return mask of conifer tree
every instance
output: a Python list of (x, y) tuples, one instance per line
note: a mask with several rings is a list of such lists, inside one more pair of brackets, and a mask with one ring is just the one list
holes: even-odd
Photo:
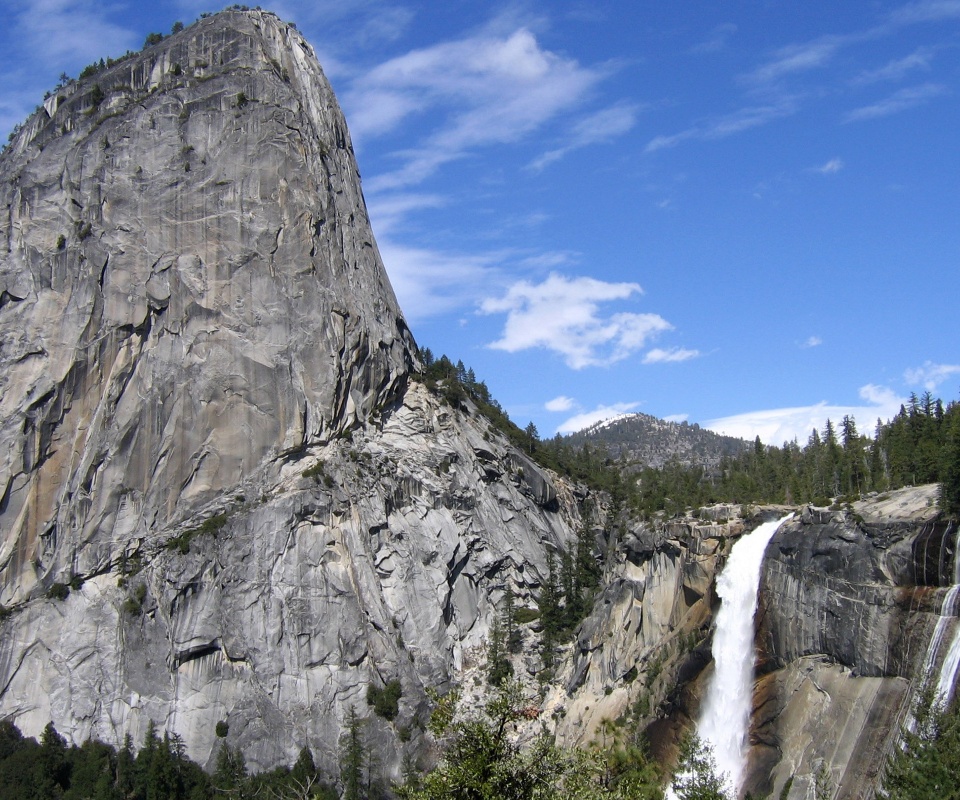
[(368, 754), (363, 739), (362, 728), (363, 720), (358, 717), (355, 707), (350, 707), (345, 722), (345, 730), (341, 739), (341, 781), (343, 785), (343, 800), (365, 800), (366, 796), (365, 788), (366, 784), (364, 778), (368, 763)]

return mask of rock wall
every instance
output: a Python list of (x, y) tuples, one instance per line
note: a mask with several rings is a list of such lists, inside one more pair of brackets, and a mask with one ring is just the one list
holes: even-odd
[[(0, 157), (0, 583), (0, 714), (35, 736), (50, 719), (70, 740), (141, 741), (148, 720), (182, 737), (190, 757), (210, 764), (221, 720), (253, 769), (292, 763), (303, 744), (335, 775), (341, 720), (356, 707), (386, 774), (397, 774), (402, 756), (422, 753), (427, 689), (456, 680), (481, 654), (489, 620), (508, 583), (526, 604), (545, 569), (545, 553), (571, 538), (582, 498), (544, 473), (466, 407), (452, 409), (411, 378), (416, 351), (386, 276), (370, 229), (346, 124), (312, 51), (297, 31), (269, 13), (230, 11), (215, 15), (52, 97)], [(374, 717), (366, 702), (367, 688), (399, 679), (403, 695), (394, 721)]]
[[(242, 748), (253, 769), (293, 762), (301, 746), (310, 744), (320, 765), (336, 774), (341, 723), (352, 707), (367, 721), (365, 732), (385, 774), (397, 776), (404, 753), (415, 759), (424, 752), (421, 732), (429, 714), (426, 688), (445, 689), (481, 660), (490, 622), (509, 584), (519, 606), (530, 605), (546, 569), (546, 551), (570, 542), (580, 500), (530, 464), (520, 471), (512, 466), (518, 456), (484, 421), (446, 406), (417, 382), (376, 423), (285, 461), (276, 478), (242, 485), (218, 511), (217, 526), (169, 529), (167, 541), (141, 541), (114, 570), (91, 576), (65, 599), (37, 598), (17, 608), (0, 633), (0, 712), (34, 735), (50, 720), (74, 742), (91, 736), (118, 743), (128, 732), (139, 742), (149, 719), (182, 737), (192, 759), (213, 763), (216, 722), (229, 722), (229, 744)], [(390, 721), (374, 716), (365, 699), (369, 685), (381, 686), (398, 679), (403, 690), (397, 718)]]
[(935, 485), (869, 498), (841, 511), (808, 508), (780, 529), (767, 549), (758, 614), (758, 679), (747, 791), (778, 796), (787, 781), (794, 778), (788, 798), (795, 800), (809, 796), (816, 771), (825, 770), (837, 798), (870, 798), (920, 681), (926, 650), (945, 590), (939, 587), (952, 583), (954, 539), (949, 525), (937, 521)]
[(289, 452), (349, 428), (401, 393), (413, 358), (413, 343), (389, 285), (370, 229), (346, 124), (312, 50), (295, 30), (267, 12), (223, 12), (59, 93), (31, 118), (0, 159), (0, 570), (0, 603), (20, 603), (52, 583), (112, 570), (130, 541), (156, 538)]

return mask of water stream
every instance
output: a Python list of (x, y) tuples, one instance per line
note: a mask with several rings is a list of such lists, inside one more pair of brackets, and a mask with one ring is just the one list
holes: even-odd
[[(939, 651), (948, 623), (956, 619), (956, 602), (960, 589), (960, 531), (954, 535), (959, 538), (955, 542), (953, 583), (941, 606), (939, 619), (928, 652), (929, 663), (925, 663), (924, 679), (929, 682), (937, 655), (934, 648)], [(960, 625), (955, 625), (951, 643), (939, 671), (935, 693), (935, 702), (944, 706), (949, 705), (953, 697), (955, 683), (960, 663)], [(945, 539), (949, 529), (944, 534)]]
[(739, 795), (746, 763), (747, 745), (754, 679), (754, 623), (763, 556), (769, 541), (786, 518), (765, 523), (741, 538), (734, 544), (727, 563), (717, 581), (717, 593), (722, 601), (717, 617), (712, 647), (714, 667), (698, 726), (699, 737), (712, 749), (718, 773), (726, 773), (734, 797)]
[[(955, 534), (953, 576), (953, 583), (945, 595), (939, 610), (939, 616), (926, 651), (922, 668), (922, 686), (931, 685), (936, 676), (935, 702), (946, 706), (952, 700), (957, 673), (960, 668), (960, 625), (955, 625), (953, 635), (946, 655), (937, 671), (937, 664), (948, 628), (955, 623), (957, 615), (957, 601), (960, 594), (960, 530)], [(916, 731), (916, 721), (912, 712), (907, 717), (906, 726), (909, 731)], [(941, 544), (950, 532), (949, 526), (941, 539)]]

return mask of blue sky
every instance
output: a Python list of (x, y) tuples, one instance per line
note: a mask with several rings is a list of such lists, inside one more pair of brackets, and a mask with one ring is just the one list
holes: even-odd
[[(904, 2), (617, 2), (484, 3), (285, 0), (267, 8), (295, 23), (313, 44), (348, 116), (376, 237), (390, 277), (418, 343), (470, 365), (521, 427), (531, 420), (546, 437), (618, 412), (638, 411), (778, 444), (851, 412), (865, 432), (892, 415), (909, 392), (930, 390), (947, 400), (960, 398), (960, 0)], [(190, 0), (151, 3), (81, 0), (7, 0), (0, 38), (0, 136), (30, 112), (63, 71), (74, 77), (88, 62), (141, 47), (146, 34), (219, 8)]]

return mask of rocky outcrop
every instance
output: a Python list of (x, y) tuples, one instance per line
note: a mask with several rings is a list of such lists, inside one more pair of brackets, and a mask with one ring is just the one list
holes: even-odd
[[(33, 734), (49, 720), (76, 742), (91, 736), (117, 742), (128, 732), (138, 741), (149, 719), (182, 736), (190, 756), (203, 762), (212, 759), (217, 721), (229, 723), (231, 745), (241, 747), (254, 769), (292, 762), (305, 742), (313, 748), (317, 761), (336, 773), (340, 723), (352, 707), (368, 719), (366, 734), (386, 774), (397, 773), (404, 750), (415, 758), (428, 712), (425, 689), (447, 687), (481, 656), (489, 625), (509, 583), (520, 605), (529, 604), (546, 570), (546, 551), (569, 541), (577, 502), (550, 512), (531, 500), (525, 480), (509, 471), (516, 454), (481, 419), (450, 409), (416, 382), (376, 425), (354, 430), (352, 436), (313, 446), (282, 466), (275, 480), (251, 482), (208, 511), (208, 524), (166, 530), (166, 541), (140, 541), (114, 570), (89, 577), (63, 600), (42, 597), (23, 604), (5, 624), (0, 642), (1, 710)], [(378, 687), (399, 679), (403, 691), (397, 717), (391, 722), (372, 715), (365, 700), (369, 685)], [(502, 472), (503, 479), (488, 479), (491, 464)]]
[(789, 778), (794, 780), (788, 798), (807, 798), (816, 772), (824, 769), (838, 798), (870, 798), (918, 684), (928, 642), (944, 591), (938, 587), (952, 583), (954, 541), (946, 523), (937, 523), (936, 486), (926, 486), (866, 499), (844, 510), (806, 508), (778, 531), (767, 550), (758, 613), (758, 668), (763, 675), (757, 686), (748, 791), (778, 795)]
[[(388, 282), (369, 225), (346, 125), (312, 51), (296, 30), (265, 11), (228, 11), (205, 20), (82, 83), (68, 86), (30, 120), (0, 159), (4, 248), (0, 255), (0, 539), (0, 714), (35, 736), (50, 719), (70, 740), (140, 741), (149, 720), (182, 737), (191, 758), (210, 763), (222, 720), (252, 769), (292, 763), (303, 744), (310, 744), (320, 765), (335, 774), (341, 721), (352, 707), (367, 720), (366, 735), (386, 774), (397, 775), (402, 751), (417, 759), (427, 712), (425, 688), (444, 686), (475, 662), (497, 604), (509, 584), (519, 604), (528, 604), (546, 569), (545, 553), (571, 539), (583, 498), (517, 452), (466, 404), (454, 410), (412, 378), (415, 348)], [(398, 680), (403, 693), (393, 720), (372, 715), (366, 691)]]
[[(592, 613), (581, 625), (558, 675), (560, 684), (549, 697), (546, 707), (556, 715), (558, 740), (568, 745), (583, 745), (602, 739), (605, 722), (630, 718), (633, 725), (643, 728), (653, 724), (652, 743), (657, 754), (667, 757), (673, 740), (672, 731), (683, 723), (695, 700), (678, 697), (678, 687), (689, 688), (709, 662), (709, 627), (715, 600), (713, 584), (733, 540), (750, 528), (740, 516), (739, 506), (701, 510), (701, 518), (639, 524), (617, 541), (614, 554), (608, 561), (605, 585), (597, 599)], [(672, 714), (684, 719), (665, 721)], [(711, 515), (725, 522), (711, 521)]]
[(401, 395), (413, 357), (413, 344), (381, 263), (368, 220), (346, 124), (312, 50), (296, 31), (266, 12), (227, 12), (211, 17), (121, 63), (62, 90), (31, 118), (0, 159), (0, 298), (0, 603), (20, 603), (55, 582), (112, 570), (128, 542), (156, 538), (295, 450), (343, 431)]

